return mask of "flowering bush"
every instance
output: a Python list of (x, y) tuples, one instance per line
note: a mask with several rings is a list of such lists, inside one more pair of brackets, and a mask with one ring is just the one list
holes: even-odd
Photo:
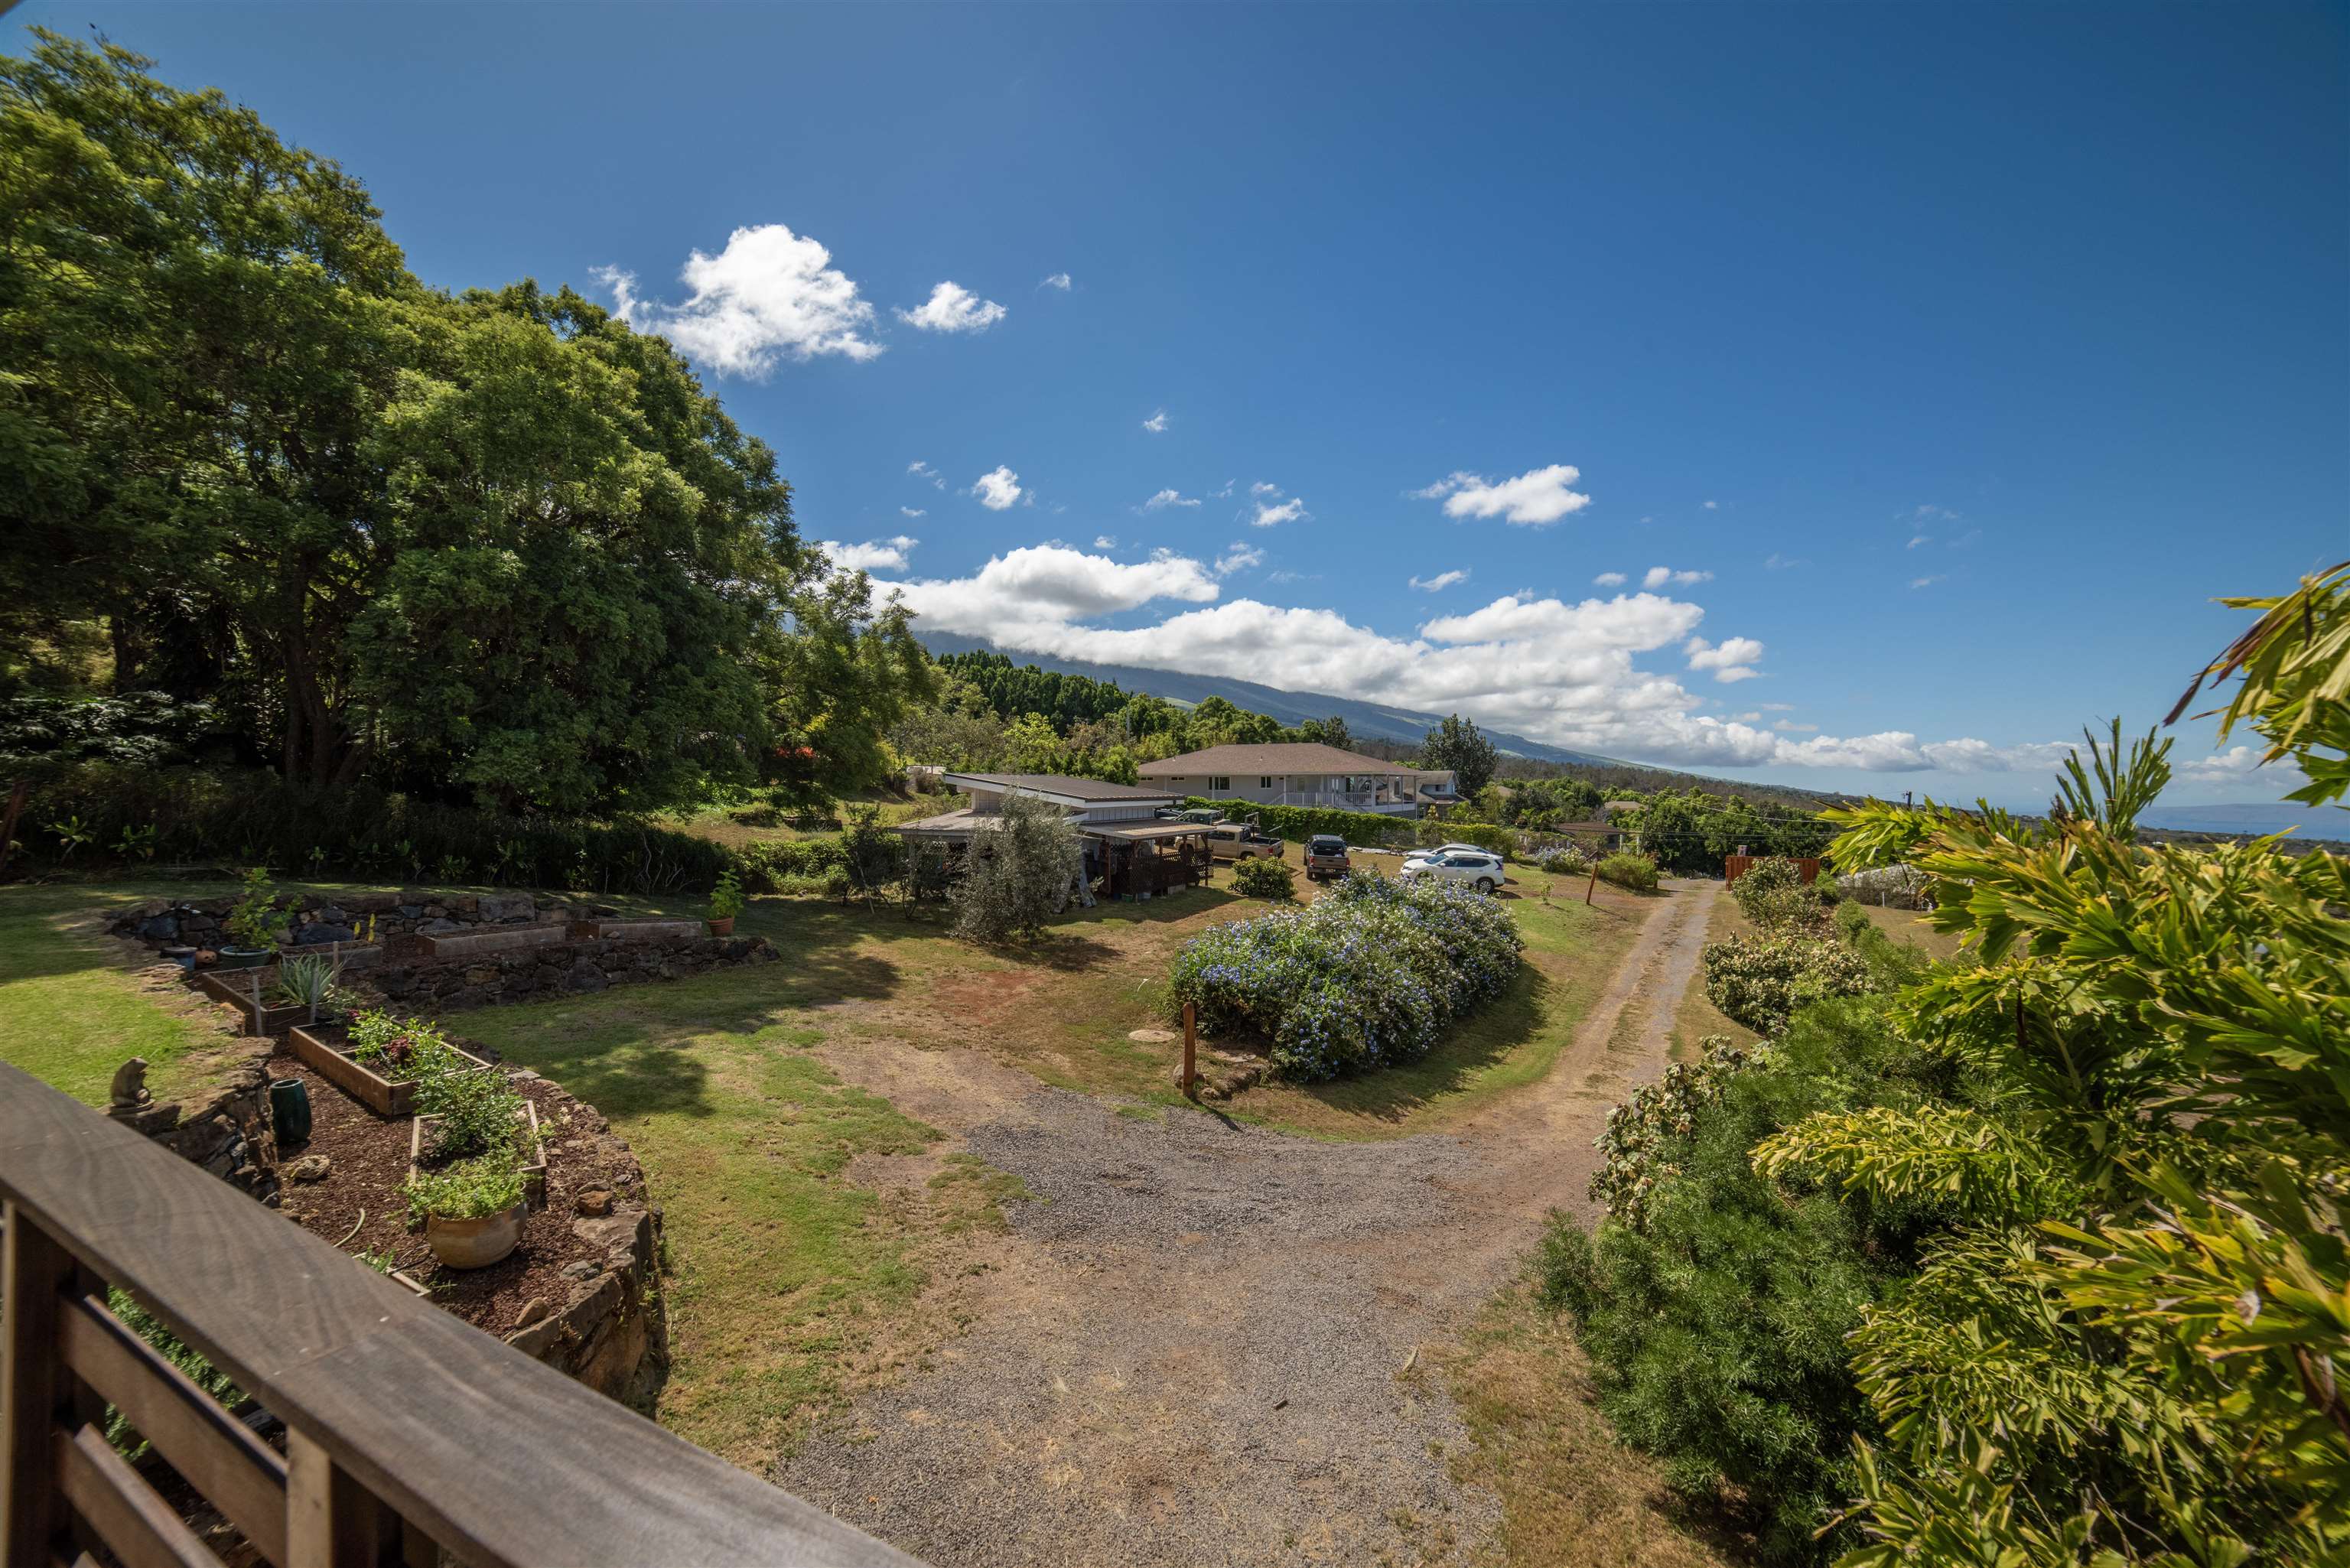
[(1499, 900), (1457, 885), (1427, 879), (1407, 884), (1357, 872), (1305, 908), (1215, 927), (1187, 945), (1175, 961), (1170, 992), (1172, 1011), (1195, 1003), (1201, 1027), (1211, 1034), (1254, 1033), (1270, 1041), (1274, 1069), (1285, 1078), (1315, 1080), (1416, 1060), (1434, 1045), (1442, 1029), (1506, 987), (1516, 970), (1523, 943), (1512, 917)]
[(1721, 1034), (1702, 1037), (1699, 1064), (1671, 1063), (1659, 1081), (1638, 1087), (1627, 1100), (1614, 1106), (1596, 1145), (1604, 1163), (1588, 1186), (1589, 1197), (1606, 1206), (1612, 1219), (1638, 1231), (1646, 1228), (1648, 1199), (1659, 1185), (1682, 1174), (1681, 1167), (1665, 1153), (1693, 1136), (1700, 1111), (1719, 1099), (1727, 1080), (1750, 1064), (1750, 1054)]
[(1587, 875), (1590, 869), (1590, 861), (1578, 847), (1563, 846), (1545, 851), (1534, 862), (1540, 870), (1555, 876), (1575, 876)]
[(1843, 942), (1791, 930), (1740, 935), (1705, 946), (1706, 995), (1724, 1015), (1766, 1037), (1782, 1033), (1794, 1011), (1808, 1002), (1831, 997), (1859, 995), (1874, 988), (1870, 965), (1859, 951)]

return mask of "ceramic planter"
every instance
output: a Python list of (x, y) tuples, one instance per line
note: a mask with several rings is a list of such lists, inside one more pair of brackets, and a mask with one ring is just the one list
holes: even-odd
[(526, 1201), (499, 1213), (480, 1219), (456, 1220), (428, 1214), (425, 1222), (425, 1237), (440, 1264), (452, 1269), (470, 1270), (493, 1265), (511, 1254), (518, 1244), (528, 1210)]
[(731, 936), (734, 923), (734, 917), (711, 918), (706, 922), (710, 935), (713, 937), (724, 937)]
[(276, 948), (222, 947), (216, 950), (215, 968), (226, 970), (244, 970), (260, 968), (273, 961), (277, 956)]

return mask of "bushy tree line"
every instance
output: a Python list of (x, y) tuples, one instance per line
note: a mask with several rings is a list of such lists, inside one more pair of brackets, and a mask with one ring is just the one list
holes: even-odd
[[(2124, 741), (2118, 726), (2068, 760), (2048, 817), (2029, 821), (1992, 807), (1866, 805), (1832, 813), (1839, 870), (1910, 864), (1931, 880), (1932, 924), (1967, 939), (1957, 961), (1905, 979), (1881, 964), (1863, 911), (1837, 909), (1833, 924), (1889, 991), (1794, 1005), (1783, 1031), (1742, 1060), (1718, 1054), (1618, 1109), (1598, 1193), (1613, 1210), (1594, 1234), (1559, 1228), (1544, 1262), (1553, 1297), (1577, 1314), (1619, 1428), (1666, 1458), (1677, 1485), (1745, 1509), (1768, 1557), (1878, 1568), (1918, 1563), (2335, 1563), (2350, 1547), (2350, 1248), (2343, 1238), (2350, 1145), (2350, 867), (2335, 857), (2254, 843), (2201, 848), (2140, 842), (2135, 819), (2170, 780), (2167, 740)], [(2199, 679), (2221, 682), (2221, 736), (2247, 725), (2304, 778), (2293, 798), (2328, 806), (2350, 792), (2350, 565), (2274, 598), (2232, 600), (2260, 619)], [(1835, 941), (1768, 884), (1752, 899), (1794, 911), (1772, 934)]]
[(0, 684), (101, 687), (209, 703), (245, 757), (316, 791), (369, 782), (425, 798), (515, 814), (614, 815), (686, 802), (723, 783), (855, 786), (887, 770), (882, 734), (928, 672), (899, 611), (873, 606), (861, 576), (827, 576), (792, 527), (789, 488), (766, 445), (742, 433), (675, 353), (564, 287), (439, 292), (412, 276), (360, 182), (213, 92), (184, 92), (154, 78), (139, 56), (39, 33), (31, 56), (0, 65)]

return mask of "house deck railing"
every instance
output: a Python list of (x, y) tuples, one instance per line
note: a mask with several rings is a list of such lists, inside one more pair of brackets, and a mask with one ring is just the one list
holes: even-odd
[[(445, 1313), (171, 1152), (14, 1068), (0, 1065), (0, 1568), (121, 1563), (200, 1564), (216, 1561), (176, 1511), (106, 1438), (106, 1407), (116, 1407), (180, 1476), (276, 1568), (435, 1567), (447, 1555), (480, 1568), (786, 1563), (819, 1568), (912, 1565), (914, 1561), (704, 1451)], [(125, 1291), (285, 1426), (283, 1454), (206, 1394), (108, 1308), (109, 1285)]]

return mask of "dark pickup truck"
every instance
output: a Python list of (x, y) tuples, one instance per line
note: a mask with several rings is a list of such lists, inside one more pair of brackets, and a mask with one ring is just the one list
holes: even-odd
[(1349, 873), (1351, 866), (1347, 844), (1343, 838), (1334, 835), (1315, 835), (1309, 837), (1305, 849), (1304, 861), (1308, 879), (1314, 881), (1345, 877)]

